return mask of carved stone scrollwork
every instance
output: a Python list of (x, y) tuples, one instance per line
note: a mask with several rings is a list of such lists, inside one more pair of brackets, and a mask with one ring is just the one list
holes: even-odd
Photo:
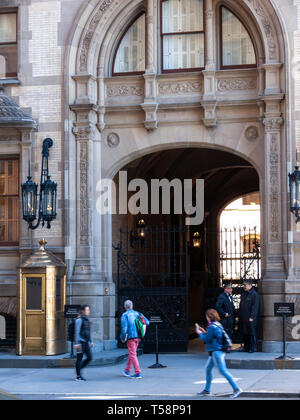
[(218, 91), (222, 92), (229, 91), (251, 90), (253, 90), (257, 89), (257, 79), (255, 78), (236, 78), (234, 79), (224, 79), (218, 80)]
[(119, 85), (117, 86), (107, 86), (106, 91), (106, 96), (110, 98), (113, 97), (119, 97), (136, 96), (140, 97), (144, 95), (144, 88), (140, 86), (132, 85)]
[(264, 122), (266, 132), (269, 132), (280, 131), (281, 125), (282, 125), (284, 121), (282, 117), (267, 117), (269, 118), (265, 118), (263, 122)]
[(79, 183), (80, 187), (79, 188), (80, 216), (79, 214), (80, 224), (79, 228), (80, 232), (80, 240), (79, 238), (80, 245), (90, 245), (90, 227), (89, 204), (89, 142), (94, 139), (95, 131), (94, 127), (90, 126), (76, 126), (73, 128), (73, 132), (76, 137), (78, 144), (78, 152), (80, 157), (79, 166), (80, 164)]
[(184, 82), (162, 82), (158, 84), (158, 88), (159, 94), (163, 96), (172, 95), (182, 95), (194, 93), (201, 93), (203, 89), (203, 83), (200, 81), (186, 81)]
[(81, 142), (80, 145), (80, 245), (89, 245), (89, 208), (88, 185), (89, 180), (88, 173), (89, 151), (87, 142)]
[(91, 20), (83, 38), (81, 45), (79, 60), (80, 64), (80, 71), (82, 72), (87, 71), (88, 57), (89, 50), (91, 45), (92, 39), (101, 19), (102, 16), (115, 0), (103, 0), (100, 4), (96, 10)]
[(243, 0), (247, 3), (254, 9), (254, 11), (264, 30), (268, 45), (269, 51), (269, 57), (272, 61), (278, 59), (278, 50), (275, 31), (273, 24), (268, 13), (264, 8), (262, 4), (261, 0)]
[(264, 119), (266, 138), (267, 156), (268, 160), (267, 165), (267, 177), (269, 189), (268, 193), (269, 201), (268, 209), (269, 221), (269, 242), (279, 242), (281, 239), (281, 205), (280, 201), (281, 193), (281, 173), (280, 169), (281, 163), (281, 158), (280, 154), (281, 150), (280, 141), (280, 130), (284, 120), (280, 115), (276, 117), (268, 117)]

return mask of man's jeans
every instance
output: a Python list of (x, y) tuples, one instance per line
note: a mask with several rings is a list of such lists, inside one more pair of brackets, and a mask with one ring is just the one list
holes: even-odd
[(127, 341), (127, 345), (129, 354), (127, 363), (125, 371), (129, 373), (131, 372), (131, 370), (132, 366), (133, 366), (135, 370), (135, 374), (140, 374), (141, 370), (139, 364), (137, 354), (137, 350), (141, 340), (139, 339), (133, 339)]
[[(81, 353), (77, 353), (76, 372), (78, 377), (80, 377), (81, 373), (81, 370), (85, 368), (92, 360), (92, 354), (90, 344), (85, 342), (81, 342), (82, 351)], [(86, 358), (82, 364), (82, 361), (85, 353), (86, 357)]]
[(234, 391), (240, 390), (238, 386), (235, 382), (232, 376), (227, 370), (225, 359), (225, 353), (221, 351), (215, 351), (209, 359), (206, 368), (206, 385), (205, 390), (209, 392), (211, 391), (211, 389), (213, 378), (212, 372), (214, 367), (217, 366), (221, 374), (221, 375), (225, 377), (232, 387)]

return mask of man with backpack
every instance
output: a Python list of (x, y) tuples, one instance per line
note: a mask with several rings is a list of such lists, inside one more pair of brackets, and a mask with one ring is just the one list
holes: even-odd
[[(81, 370), (85, 368), (92, 360), (92, 350), (91, 350), (94, 346), (93, 341), (91, 335), (91, 325), (89, 317), (90, 315), (90, 307), (87, 305), (81, 307), (80, 313), (81, 315), (76, 319), (75, 324), (75, 348), (77, 352), (76, 371), (77, 376), (75, 381), (86, 381), (81, 374)], [(87, 358), (83, 361), (84, 354)]]
[(212, 372), (214, 367), (217, 366), (222, 376), (224, 376), (232, 387), (233, 389), (233, 394), (229, 397), (232, 399), (236, 399), (241, 395), (242, 391), (235, 382), (232, 376), (228, 371), (226, 366), (225, 357), (226, 352), (231, 351), (232, 343), (224, 328), (220, 322), (220, 317), (217, 311), (213, 309), (209, 309), (206, 313), (206, 317), (208, 322), (208, 327), (207, 331), (196, 324), (196, 331), (200, 338), (206, 345), (207, 351), (210, 355), (206, 368), (206, 388), (198, 395), (202, 397), (211, 396), (211, 389), (213, 378)]
[[(126, 343), (127, 341), (128, 352), (129, 352), (127, 364), (125, 369), (123, 373), (125, 377), (135, 379), (142, 379), (141, 369), (138, 361), (137, 352), (138, 347), (142, 338), (144, 338), (146, 332), (146, 328), (149, 324), (149, 322), (145, 316), (133, 310), (133, 303), (129, 300), (125, 302), (124, 307), (126, 311), (122, 316), (121, 321), (121, 342)], [(134, 366), (135, 374), (131, 376), (131, 370)]]

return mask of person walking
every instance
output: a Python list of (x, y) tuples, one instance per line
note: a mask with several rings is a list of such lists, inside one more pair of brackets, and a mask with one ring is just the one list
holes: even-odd
[(206, 385), (204, 390), (198, 394), (200, 397), (211, 396), (211, 389), (213, 378), (213, 368), (217, 366), (222, 376), (225, 377), (233, 389), (233, 394), (229, 397), (232, 399), (236, 399), (241, 395), (242, 391), (235, 382), (233, 377), (228, 371), (226, 366), (223, 339), (225, 330), (220, 322), (220, 317), (217, 311), (213, 309), (209, 309), (206, 313), (206, 318), (208, 322), (208, 327), (207, 331), (196, 324), (196, 331), (200, 338), (206, 345), (207, 352), (209, 353), (209, 358), (206, 367)]
[(221, 322), (225, 330), (230, 338), (232, 339), (233, 335), (234, 326), (235, 320), (235, 309), (233, 301), (232, 292), (233, 294), (233, 289), (231, 284), (227, 284), (224, 288), (224, 292), (219, 295), (216, 305), (216, 309), (221, 318)]
[[(92, 350), (91, 350), (94, 346), (93, 341), (91, 335), (91, 325), (89, 317), (90, 315), (90, 307), (87, 305), (83, 305), (80, 310), (80, 316), (76, 319), (75, 324), (75, 348), (77, 352), (76, 371), (76, 381), (86, 381), (86, 379), (81, 375), (81, 371), (92, 361)], [(83, 362), (84, 355), (86, 355), (86, 358)]]
[[(124, 376), (129, 378), (136, 379), (142, 379), (142, 376), (140, 366), (138, 360), (137, 352), (141, 339), (139, 335), (136, 322), (139, 317), (142, 317), (145, 323), (145, 327), (149, 325), (149, 322), (145, 316), (133, 310), (133, 301), (127, 300), (124, 305), (125, 310), (126, 312), (122, 315), (121, 322), (121, 342), (126, 343), (127, 341), (128, 353), (128, 359), (126, 367), (123, 373)], [(131, 376), (131, 370), (134, 366), (135, 374)]]
[(240, 327), (243, 338), (243, 348), (240, 350), (244, 352), (254, 353), (256, 349), (257, 337), (257, 333), (259, 313), (259, 296), (254, 287), (252, 281), (245, 281), (244, 286), (244, 290), (242, 294), (241, 299), (239, 311), (239, 315)]

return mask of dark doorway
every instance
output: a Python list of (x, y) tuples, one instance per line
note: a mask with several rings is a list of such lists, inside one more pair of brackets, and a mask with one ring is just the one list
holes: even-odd
[[(259, 175), (251, 164), (237, 155), (214, 149), (190, 148), (192, 149), (176, 149), (150, 154), (131, 163), (121, 170), (127, 171), (129, 181), (136, 178), (144, 179), (148, 184), (153, 179), (181, 180), (192, 179), (196, 185), (195, 179), (203, 179), (205, 184), (205, 215), (204, 222), (198, 226), (185, 227), (185, 215), (143, 214), (139, 216), (113, 216), (113, 241), (115, 245), (121, 243), (123, 248), (114, 254), (113, 264), (115, 281), (118, 285), (118, 307), (119, 315), (123, 310), (124, 297), (133, 300), (137, 309), (146, 313), (153, 303), (162, 306), (169, 320), (167, 324), (168, 338), (161, 334), (161, 348), (165, 351), (187, 351), (189, 340), (194, 338), (194, 322), (205, 324), (205, 309), (214, 305), (223, 284), (220, 262), (221, 258), (220, 247), (220, 211), (236, 198), (259, 191)], [(157, 278), (155, 293), (147, 291), (144, 284), (148, 284), (152, 274), (153, 280), (153, 267), (150, 260), (156, 255), (164, 267), (174, 264), (172, 271), (168, 273), (168, 278), (162, 269)], [(149, 236), (144, 242), (137, 241), (132, 248), (131, 234), (136, 228), (139, 217), (145, 219)], [(171, 252), (167, 252), (167, 244), (158, 234), (155, 239), (155, 229), (173, 229), (179, 232), (172, 237)], [(164, 285), (171, 281), (172, 273), (177, 273), (177, 266), (180, 274), (173, 283), (173, 289), (164, 290)], [(149, 329), (147, 350), (154, 349), (154, 336)], [(175, 329), (181, 330), (179, 341), (175, 337)], [(182, 235), (186, 230), (186, 241), (182, 240)], [(194, 238), (200, 239), (195, 247)], [(176, 255), (179, 249), (182, 255)], [(120, 226), (122, 231), (120, 239)], [(132, 287), (127, 286), (132, 282)], [(118, 183), (118, 177), (114, 180)], [(119, 321), (117, 330), (119, 333)], [(174, 328), (177, 324), (180, 328)]]

